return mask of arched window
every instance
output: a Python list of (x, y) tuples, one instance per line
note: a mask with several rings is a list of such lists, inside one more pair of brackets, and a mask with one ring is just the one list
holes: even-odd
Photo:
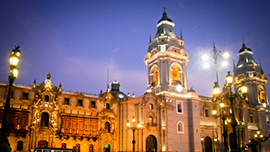
[(77, 152), (80, 152), (80, 144), (78, 143), (77, 142), (76, 147)]
[(49, 95), (45, 95), (45, 101), (48, 102), (49, 100)]
[(93, 146), (94, 148), (93, 144), (89, 144), (89, 152), (94, 152), (94, 149)]
[(110, 124), (111, 123), (107, 122), (105, 124), (105, 129), (106, 133), (110, 133)]
[(108, 103), (106, 103), (106, 109), (110, 109), (110, 104)]
[(149, 104), (149, 109), (152, 110), (153, 108), (153, 104)]
[(158, 84), (158, 70), (156, 68), (153, 73), (153, 86), (159, 85)]
[(18, 141), (17, 144), (17, 150), (21, 150), (22, 152), (23, 148), (23, 141)]
[(265, 100), (265, 91), (263, 87), (261, 86), (259, 86), (258, 89), (258, 99), (259, 103), (263, 103)]
[(46, 127), (50, 126), (49, 125), (49, 114), (47, 112), (43, 112), (41, 116), (41, 126)]
[(153, 122), (153, 118), (154, 117), (150, 116), (148, 118), (148, 125), (151, 126), (152, 126)]
[(178, 101), (176, 102), (177, 106), (177, 111), (175, 111), (179, 114), (183, 113), (183, 105), (181, 101)]
[(179, 73), (179, 72), (178, 68), (174, 67), (172, 69), (172, 84), (180, 84)]
[(177, 133), (184, 133), (184, 126), (183, 122), (179, 121), (177, 124)]
[(65, 149), (66, 147), (66, 143), (62, 143), (61, 145), (62, 146), (60, 147)]

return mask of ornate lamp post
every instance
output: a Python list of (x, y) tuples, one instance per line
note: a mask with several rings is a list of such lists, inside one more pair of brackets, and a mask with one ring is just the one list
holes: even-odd
[[(229, 87), (229, 94), (228, 96), (224, 96), (224, 99), (228, 98), (230, 102), (232, 112), (231, 116), (225, 116), (224, 112), (225, 110), (223, 107), (225, 106), (223, 102), (222, 101), (220, 102), (220, 106), (222, 111), (222, 113), (220, 116), (223, 121), (223, 128), (224, 132), (223, 136), (224, 140), (224, 146), (225, 152), (227, 152), (228, 148), (227, 143), (227, 131), (225, 125), (225, 121), (227, 117), (231, 117), (232, 119), (231, 125), (233, 129), (233, 133), (232, 134), (233, 136), (232, 143), (231, 147), (232, 151), (237, 151), (238, 146), (237, 145), (236, 130), (237, 122), (235, 118), (235, 115), (234, 102), (237, 95), (232, 92), (232, 87), (231, 87), (233, 80), (233, 78), (229, 71), (226, 77), (227, 86)], [(213, 101), (216, 102), (217, 100), (222, 100), (219, 90), (220, 90), (217, 82), (215, 82), (214, 90)], [(240, 89), (241, 92), (244, 96), (247, 92), (247, 87), (244, 85), (242, 85)], [(212, 114), (216, 116), (217, 112), (215, 108), (212, 112)], [(218, 115), (217, 117), (219, 117)]]
[[(221, 108), (224, 108), (224, 103), (222, 102), (220, 102), (219, 106), (220, 106), (222, 113), (221, 115), (217, 116), (217, 111), (215, 107), (212, 112), (212, 113), (215, 117), (219, 117), (221, 118), (223, 122), (222, 121), (223, 126), (222, 124), (223, 129), (221, 130), (223, 130), (223, 134), (222, 135), (224, 140), (223, 145), (224, 143), (224, 151), (226, 152), (228, 151), (227, 138), (227, 132), (225, 124), (226, 118), (225, 114), (224, 113), (225, 110)], [(220, 88), (217, 82), (215, 82), (215, 86), (213, 87), (214, 91), (213, 97), (214, 95), (213, 101), (216, 102), (218, 101), (216, 100), (221, 100), (220, 97)]]
[(131, 127), (128, 119), (127, 121), (127, 125), (126, 123), (127, 128), (132, 130), (133, 132), (133, 142), (132, 140), (133, 148), (133, 152), (135, 152), (135, 142), (136, 144), (135, 137), (135, 130), (138, 130), (142, 127), (139, 121), (136, 127), (136, 125), (135, 121), (136, 121), (133, 115), (132, 121), (132, 125)]
[[(228, 64), (226, 60), (229, 58), (229, 53), (227, 52), (216, 49), (215, 44), (216, 43), (213, 43), (213, 47), (212, 51), (208, 52), (207, 54), (203, 54), (202, 57), (204, 68), (208, 68), (209, 66), (209, 62), (208, 64), (209, 58), (209, 57), (213, 59), (214, 61), (216, 77), (216, 82), (217, 86), (219, 85), (218, 72), (218, 63), (220, 63), (220, 61), (221, 61), (221, 65), (222, 67), (226, 67)], [(222, 147), (223, 146), (222, 144), (224, 144), (225, 146), (225, 144), (222, 139), (221, 137), (220, 141), (221, 140), (221, 150), (223, 151), (225, 147)], [(219, 127), (220, 133), (221, 134), (223, 135), (223, 131), (221, 126)], [(221, 120), (222, 119), (218, 120), (221, 124)], [(220, 109), (217, 110), (220, 112)], [(221, 60), (223, 60), (222, 62)]]
[(4, 112), (2, 123), (2, 136), (7, 143), (8, 143), (7, 134), (6, 136), (7, 130), (6, 132), (8, 125), (7, 123), (8, 119), (8, 114), (10, 111), (10, 102), (12, 87), (13, 83), (17, 77), (18, 75), (18, 71), (19, 71), (17, 67), (20, 57), (21, 50), (20, 52), (19, 47), (20, 46), (14, 47), (16, 48), (12, 50), (12, 54), (10, 56), (10, 74), (8, 78), (9, 82), (9, 86), (8, 93), (6, 100)]

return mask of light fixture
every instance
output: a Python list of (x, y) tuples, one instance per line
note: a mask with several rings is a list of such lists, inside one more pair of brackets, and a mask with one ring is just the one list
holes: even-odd
[(215, 84), (213, 88), (214, 90), (213, 94), (215, 95), (213, 96), (217, 96), (220, 92), (220, 88), (218, 84), (218, 82), (214, 82), (214, 84)]
[(233, 81), (233, 78), (231, 74), (230, 75), (230, 71), (228, 71), (228, 73), (226, 77), (226, 80), (229, 85), (231, 85)]

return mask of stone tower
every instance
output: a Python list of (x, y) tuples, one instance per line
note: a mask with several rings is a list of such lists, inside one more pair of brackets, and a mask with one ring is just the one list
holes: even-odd
[(199, 98), (197, 93), (192, 89), (188, 90), (187, 81), (187, 75), (186, 71), (189, 60), (189, 57), (184, 48), (184, 42), (182, 37), (182, 33), (180, 33), (180, 38), (175, 34), (174, 27), (175, 25), (170, 18), (169, 19), (165, 10), (162, 17), (158, 22), (156, 26), (158, 28), (154, 39), (149, 41), (147, 53), (144, 60), (148, 70), (148, 87), (146, 92), (153, 92), (175, 108), (173, 111), (167, 111), (167, 120), (166, 124), (167, 128), (167, 138), (166, 136), (167, 147), (162, 150), (171, 151), (180, 150), (187, 151), (201, 151), (200, 130), (200, 119)]
[(268, 105), (268, 100), (266, 90), (266, 84), (268, 81), (268, 79), (264, 73), (264, 72), (261, 65), (256, 62), (253, 57), (253, 53), (251, 49), (247, 47), (245, 43), (243, 43), (242, 47), (239, 52), (238, 54), (239, 58), (239, 60), (237, 64), (234, 68), (234, 85), (237, 92), (238, 90), (243, 83), (247, 85), (248, 89), (247, 98), (248, 104), (256, 106), (265, 104)]

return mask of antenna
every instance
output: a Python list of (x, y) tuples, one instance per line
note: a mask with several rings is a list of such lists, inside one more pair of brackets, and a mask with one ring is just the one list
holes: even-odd
[(107, 71), (107, 92), (109, 92), (109, 68)]

